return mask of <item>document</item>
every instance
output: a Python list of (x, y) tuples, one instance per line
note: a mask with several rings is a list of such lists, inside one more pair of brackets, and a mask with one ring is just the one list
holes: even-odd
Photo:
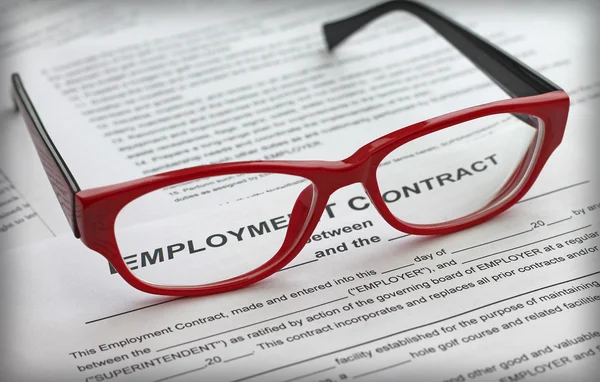
[[(483, 381), (562, 380), (575, 377), (582, 381), (594, 381), (599, 370), (600, 332), (597, 318), (600, 290), (598, 179), (589, 177), (590, 172), (576, 168), (572, 170), (553, 168), (558, 182), (543, 181), (533, 192), (507, 212), (484, 224), (456, 234), (436, 237), (409, 236), (393, 229), (379, 217), (357, 185), (338, 191), (308, 243), (295, 260), (278, 273), (248, 288), (223, 294), (196, 298), (173, 298), (148, 295), (133, 289), (114, 272), (104, 259), (70, 236), (6, 252), (0, 261), (4, 275), (5, 332), (3, 369), (8, 380), (122, 381), (328, 381), (361, 380)], [(284, 223), (286, 211), (264, 195), (218, 207), (222, 220), (202, 214), (177, 215), (188, 229), (173, 242), (174, 233), (152, 225), (138, 226), (140, 237), (123, 247), (131, 269), (146, 280), (164, 283), (210, 282), (210, 275), (238, 267), (264, 255), (269, 243), (277, 238), (276, 228)], [(189, 273), (189, 257), (215, 255), (207, 258), (207, 266)], [(249, 203), (261, 204), (264, 216), (245, 216)], [(240, 238), (247, 251), (237, 259), (219, 256), (234, 252)], [(254, 224), (256, 236), (236, 229)], [(227, 251), (217, 252), (225, 239)]]
[[(543, 39), (492, 23), (479, 27), (483, 34), (569, 90), (573, 102), (565, 137), (530, 192), (514, 207), (489, 222), (455, 234), (431, 237), (408, 235), (392, 228), (380, 217), (358, 184), (334, 192), (319, 224), (301, 253), (278, 273), (245, 289), (198, 298), (162, 297), (142, 293), (126, 283), (105, 260), (70, 235), (2, 252), (3, 310), (2, 373), (6, 380), (121, 381), (387, 381), (406, 380), (455, 382), (470, 381), (576, 380), (595, 381), (600, 368), (598, 225), (600, 216), (596, 115), (594, 108), (599, 86), (587, 64), (538, 42)], [(19, 70), (45, 125), (82, 188), (94, 187), (193, 165), (252, 159), (341, 159), (371, 140), (412, 123), (461, 108), (507, 98), (495, 85), (419, 20), (398, 13), (368, 27), (331, 56), (323, 51), (320, 23), (342, 17), (372, 2), (321, 2), (325, 3), (257, 2), (250, 8), (231, 3), (205, 11), (202, 24), (193, 5), (186, 17), (146, 16), (156, 23), (140, 24), (109, 39), (95, 37), (93, 46), (76, 42), (36, 56)], [(129, 206), (117, 222), (117, 241), (129, 268), (140, 278), (171, 285), (213, 281), (215, 276), (244, 272), (265, 262), (280, 244), (289, 221), (286, 193), (306, 184), (267, 178), (236, 178), (179, 185), (159, 194), (154, 209)], [(476, 146), (473, 150), (451, 158), (457, 163), (495, 165), (495, 157), (484, 153), (489, 146)], [(406, 154), (428, 162), (447, 141), (429, 141)], [(438, 174), (424, 166), (422, 171), (408, 172), (406, 186)], [(277, 201), (266, 191), (290, 184)], [(205, 259), (201, 266), (189, 266), (191, 258)], [(181, 230), (165, 230), (175, 219)], [(246, 249), (243, 259), (235, 256), (239, 249)], [(472, 13), (474, 26), (482, 16)], [(462, 142), (443, 146), (453, 150)]]

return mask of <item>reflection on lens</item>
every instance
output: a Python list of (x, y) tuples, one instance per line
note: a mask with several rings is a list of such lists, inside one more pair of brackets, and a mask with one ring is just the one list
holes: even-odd
[[(208, 178), (195, 182), (189, 182), (183, 187), (171, 187), (149, 193), (131, 202), (119, 213), (115, 225), (115, 233), (120, 252), (127, 265), (137, 277), (147, 282), (167, 286), (197, 286), (225, 280), (242, 275), (264, 264), (278, 252), (284, 242), (288, 245), (304, 227), (305, 220), (311, 210), (314, 196), (312, 184), (305, 179), (289, 175), (273, 174), (242, 174)], [(195, 187), (203, 192), (195, 197), (181, 200), (181, 194), (173, 195), (173, 190)], [(235, 184), (244, 180), (245, 187), (236, 188)], [(294, 233), (286, 238), (288, 232)]]
[(536, 117), (519, 114), (500, 114), (480, 118), (444, 129), (409, 142), (390, 153), (380, 164), (377, 171), (377, 181), (384, 200), (389, 209), (396, 218), (410, 224), (427, 225), (445, 223), (484, 211), (503, 202), (517, 191), (529, 174), (543, 135), (543, 122)]

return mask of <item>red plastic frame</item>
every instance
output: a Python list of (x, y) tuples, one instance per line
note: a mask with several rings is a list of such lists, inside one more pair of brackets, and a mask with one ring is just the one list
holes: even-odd
[[(422, 235), (442, 235), (475, 226), (497, 215), (515, 204), (531, 187), (551, 154), (561, 142), (565, 128), (570, 104), (568, 96), (563, 90), (538, 95), (499, 101), (462, 110), (417, 123), (386, 135), (367, 144), (346, 159), (339, 161), (260, 161), (238, 162), (200, 166), (168, 172), (114, 185), (85, 190), (77, 193), (75, 197), (77, 227), (86, 246), (103, 255), (129, 284), (142, 291), (155, 294), (182, 296), (198, 296), (224, 292), (245, 287), (272, 275), (294, 259), (307, 241), (318, 223), (331, 194), (340, 188), (355, 183), (362, 183), (371, 201), (381, 215), (391, 226), (406, 233)], [(126, 265), (119, 251), (114, 231), (114, 223), (121, 209), (135, 199), (149, 192), (172, 185), (201, 178), (236, 173), (279, 173), (299, 176), (311, 180), (313, 185), (306, 188), (300, 195), (292, 211), (286, 238), (279, 252), (265, 264), (240, 276), (216, 283), (191, 287), (169, 287), (148, 283), (136, 277)], [(379, 164), (389, 153), (405, 143), (433, 132), (477, 118), (500, 113), (519, 113), (532, 115), (541, 119), (545, 126), (540, 147), (527, 179), (513, 179), (502, 193), (504, 200), (493, 207), (452, 222), (438, 225), (410, 225), (396, 219), (388, 209), (379, 191), (376, 179), (376, 171)], [(516, 191), (513, 186), (518, 183), (522, 185)]]

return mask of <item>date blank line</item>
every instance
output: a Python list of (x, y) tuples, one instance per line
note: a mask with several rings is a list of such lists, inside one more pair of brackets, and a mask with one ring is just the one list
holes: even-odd
[(225, 363), (231, 362), (237, 360), (251, 356), (255, 354), (254, 350), (253, 352), (242, 355), (228, 359), (223, 361)]
[(465, 248), (455, 251), (452, 252), (452, 254), (460, 253), (461, 252), (472, 249), (487, 245), (492, 243), (500, 241), (517, 236), (533, 231), (533, 228), (514, 234), (504, 237), (490, 241), (480, 244)]
[(568, 218), (563, 219), (550, 223), (547, 224), (547, 226), (555, 225), (556, 224), (567, 221), (571, 219), (572, 219), (573, 216), (569, 216)]
[(410, 263), (412, 264), (409, 264), (395, 268), (382, 272), (381, 273), (381, 274), (385, 274), (394, 271), (409, 267), (414, 266), (414, 263)]
[(171, 379), (198, 371), (206, 368), (207, 367), (205, 364), (205, 366), (197, 368), (173, 375), (163, 378), (153, 381), (155, 382), (162, 382)]

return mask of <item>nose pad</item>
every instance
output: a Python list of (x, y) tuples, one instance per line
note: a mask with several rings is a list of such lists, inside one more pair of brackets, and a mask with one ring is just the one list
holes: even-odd
[(300, 194), (296, 201), (292, 210), (288, 227), (281, 250), (288, 251), (295, 243), (295, 241), (304, 229), (313, 208), (315, 192), (314, 191), (314, 185), (310, 183)]

